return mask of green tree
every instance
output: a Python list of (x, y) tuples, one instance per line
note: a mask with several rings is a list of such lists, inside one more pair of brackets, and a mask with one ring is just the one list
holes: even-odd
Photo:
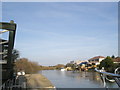
[(104, 67), (105, 70), (109, 72), (113, 72), (114, 68), (114, 64), (112, 58), (108, 56), (104, 59), (104, 60), (100, 62), (100, 68)]
[(110, 57), (114, 59), (116, 57), (113, 55)]

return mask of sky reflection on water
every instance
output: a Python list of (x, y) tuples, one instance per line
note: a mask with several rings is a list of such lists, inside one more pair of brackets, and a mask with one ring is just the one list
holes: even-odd
[[(41, 73), (49, 79), (55, 86), (55, 87), (60, 88), (103, 88), (103, 84), (99, 74), (95, 72), (77, 72), (67, 71), (51, 70), (47, 70), (39, 72)], [(118, 86), (114, 83), (107, 83), (108, 87), (111, 88), (118, 88)]]

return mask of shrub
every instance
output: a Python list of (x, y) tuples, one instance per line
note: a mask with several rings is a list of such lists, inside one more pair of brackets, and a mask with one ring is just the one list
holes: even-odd
[(15, 63), (15, 68), (14, 66), (15, 71), (19, 71), (24, 70), (26, 74), (27, 73), (35, 73), (39, 71), (40, 69), (39, 65), (35, 62), (32, 62), (30, 61), (26, 58), (20, 58), (22, 59), (18, 59)]
[(104, 60), (100, 62), (100, 67), (99, 65), (100, 69), (103, 67), (104, 67), (106, 71), (111, 72), (115, 71), (114, 70), (114, 65), (113, 61), (111, 57), (107, 56)]

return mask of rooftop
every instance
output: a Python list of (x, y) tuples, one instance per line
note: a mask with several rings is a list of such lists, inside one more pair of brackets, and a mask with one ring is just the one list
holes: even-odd
[(102, 58), (106, 58), (102, 56), (97, 56), (95, 57), (94, 57), (88, 60), (90, 60)]
[(117, 58), (113, 59), (113, 62), (120, 62), (120, 57), (115, 57)]

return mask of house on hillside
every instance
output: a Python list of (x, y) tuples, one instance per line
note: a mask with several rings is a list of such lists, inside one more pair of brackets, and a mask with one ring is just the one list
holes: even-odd
[(102, 56), (97, 56), (95, 57), (94, 57), (88, 60), (89, 64), (92, 64), (99, 65), (102, 60), (106, 58)]

